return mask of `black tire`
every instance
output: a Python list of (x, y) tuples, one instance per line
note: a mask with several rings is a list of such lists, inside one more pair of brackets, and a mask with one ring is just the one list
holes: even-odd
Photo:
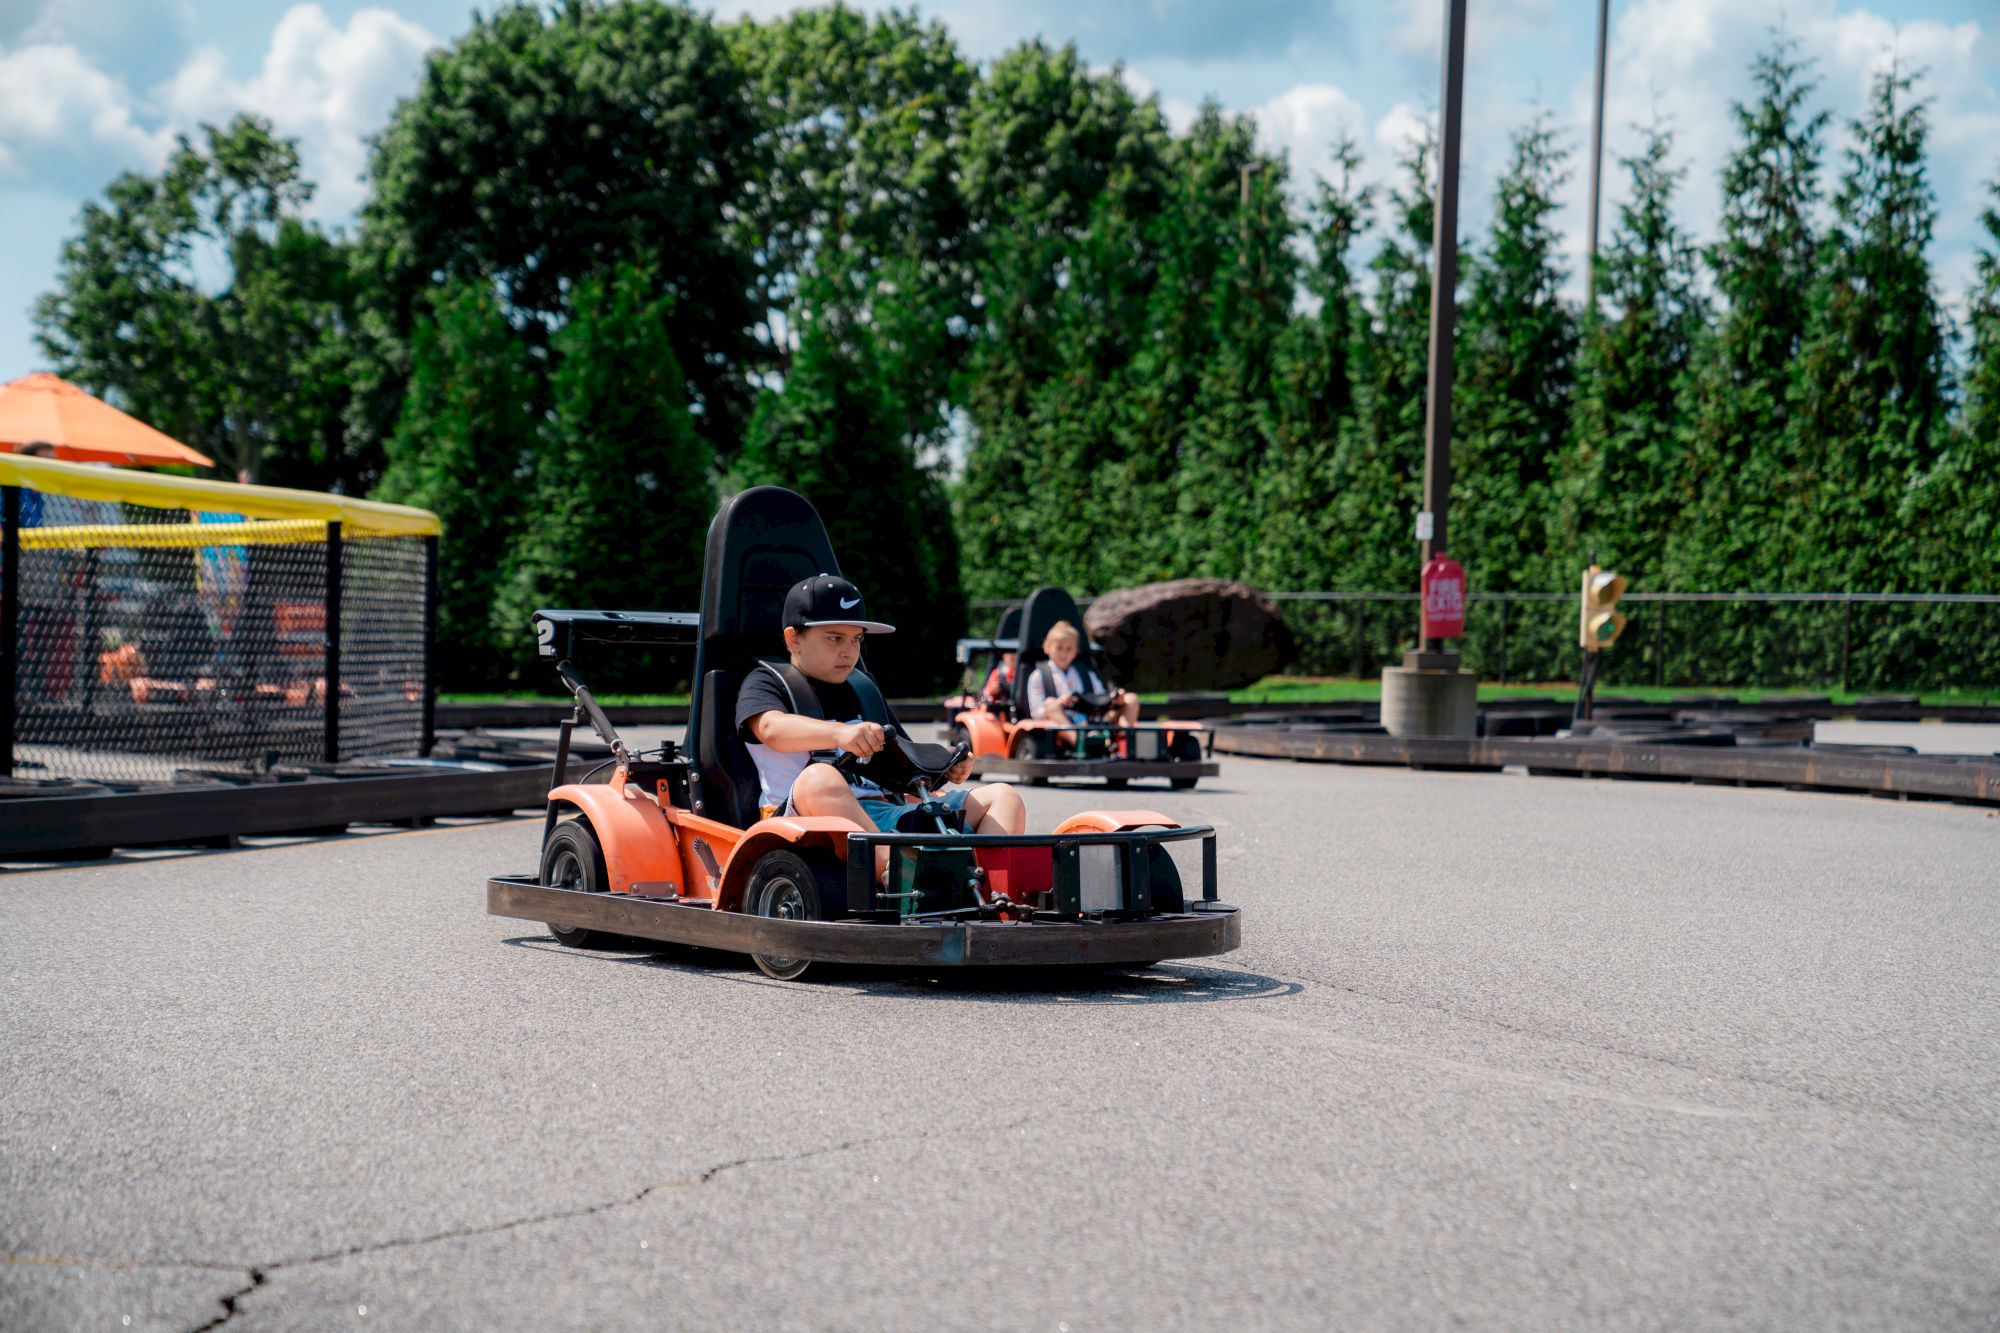
[(963, 725), (952, 723), (945, 726), (942, 743), (948, 749), (962, 743), (966, 745), (969, 753), (971, 746), (969, 732)]
[(1172, 790), (1188, 790), (1194, 788), (1198, 781), (1198, 777), (1169, 777), (1169, 783)]
[(1111, 790), (1123, 790), (1128, 787), (1129, 779), (1120, 777), (1106, 778), (1106, 789)]
[[(608, 892), (608, 876), (601, 846), (586, 819), (580, 817), (562, 820), (553, 829), (544, 845), (538, 882), (542, 885), (598, 893)], [(560, 943), (570, 947), (589, 947), (615, 938), (600, 932), (548, 923), (549, 932)]]
[[(745, 892), (743, 910), (750, 915), (789, 920), (829, 920), (839, 915), (838, 907), (844, 900), (844, 875), (829, 855), (781, 848), (765, 853), (753, 867)], [(764, 974), (778, 980), (795, 980), (807, 971), (811, 960), (776, 955), (752, 954), (752, 959)]]

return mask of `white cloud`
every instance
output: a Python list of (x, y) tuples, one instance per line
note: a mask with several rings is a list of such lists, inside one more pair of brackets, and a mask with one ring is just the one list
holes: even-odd
[[(1177, 97), (1160, 97), (1159, 102), (1162, 115), (1172, 133), (1183, 134), (1193, 125), (1199, 114), (1199, 107), (1194, 103)], [(1134, 97), (1142, 100), (1156, 96), (1157, 90), (1152, 81), (1126, 66), (1096, 68), (1092, 72), (1100, 76), (1115, 72)]]
[(1306, 199), (1313, 196), (1315, 178), (1334, 176), (1333, 149), (1343, 136), (1360, 142), (1366, 138), (1366, 115), (1358, 102), (1334, 84), (1306, 83), (1290, 88), (1251, 111), (1257, 121), (1259, 146), (1267, 152), (1284, 152), (1289, 160), (1293, 190)]
[(349, 217), (365, 196), (366, 138), (380, 131), (397, 99), (413, 90), (423, 57), (437, 42), (426, 30), (384, 9), (363, 9), (338, 28), (316, 3), (290, 8), (278, 21), (259, 71), (247, 79), (236, 78), (216, 48), (198, 49), (146, 99), (97, 67), (74, 44), (39, 41), (0, 52), (0, 174), (95, 195), (117, 170), (155, 170), (171, 151), (176, 134), (194, 136), (202, 123), (224, 123), (243, 111), (266, 117), (280, 135), (298, 140), (304, 174), (319, 187), (309, 212), (329, 222)]
[(1433, 112), (1413, 102), (1404, 101), (1396, 104), (1377, 121), (1374, 130), (1374, 138), (1385, 157), (1392, 161), (1398, 160), (1430, 132), (1437, 119)]
[(126, 86), (91, 66), (75, 47), (57, 43), (32, 43), (0, 53), (0, 162), (9, 176), (32, 175), (45, 164), (57, 175), (69, 175), (83, 149), (96, 161), (108, 161), (120, 169), (156, 165), (171, 145), (171, 136), (160, 130), (145, 130), (135, 121), (133, 100)]
[[(1849, 122), (1862, 113), (1871, 79), (1892, 63), (1923, 72), (1916, 94), (1930, 100), (1929, 170), (1940, 208), (1938, 277), (1944, 295), (1954, 297), (1952, 284), (1967, 268), (1979, 197), (2000, 163), (2000, 97), (1992, 80), (2000, 49), (1978, 23), (1894, 22), (1866, 8), (1837, 12), (1835, 0), (1790, 0), (1782, 22), (1820, 83), (1806, 110), (1831, 112), (1822, 161), (1821, 191), (1830, 196), (1845, 166), (1843, 151), (1851, 141)], [(1675, 134), (1675, 160), (1688, 168), (1677, 212), (1699, 242), (1714, 240), (1721, 201), (1718, 173), (1739, 139), (1732, 103), (1752, 100), (1751, 64), (1777, 37), (1772, 12), (1734, 0), (1634, 0), (1615, 18), (1607, 80), (1603, 233), (1609, 235), (1626, 188), (1617, 158), (1640, 147), (1633, 126), (1661, 119)], [(1580, 158), (1562, 216), (1571, 254), (1579, 266), (1584, 252), (1588, 161)], [(1588, 148), (1591, 84), (1587, 66), (1572, 85), (1567, 120), (1576, 147)]]
[(413, 91), (425, 54), (438, 43), (425, 29), (384, 9), (361, 10), (339, 29), (317, 4), (302, 4), (287, 11), (277, 25), (260, 71), (246, 81), (233, 78), (220, 54), (212, 49), (198, 51), (160, 91), (171, 122), (179, 126), (222, 121), (243, 110), (267, 117), (279, 135), (298, 140), (304, 172), (319, 188), (309, 212), (325, 221), (348, 217), (366, 197), (367, 138), (383, 129), (397, 100)]

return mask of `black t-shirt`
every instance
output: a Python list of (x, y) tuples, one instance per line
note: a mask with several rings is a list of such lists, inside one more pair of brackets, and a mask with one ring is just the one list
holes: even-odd
[[(769, 671), (759, 668), (748, 673), (739, 690), (735, 724), (760, 774), (762, 804), (782, 805), (793, 782), (810, 761), (805, 753), (773, 751), (759, 742), (746, 724), (765, 712), (793, 713), (793, 705), (784, 684)], [(827, 682), (806, 676), (815, 692), (823, 719), (843, 724), (863, 719), (859, 695), (851, 684)], [(858, 774), (848, 777), (858, 796), (883, 797), (882, 788)], [(890, 729), (901, 731), (890, 714)]]
[[(743, 741), (754, 744), (757, 738), (750, 732), (747, 723), (766, 711), (794, 712), (791, 700), (783, 684), (770, 671), (755, 669), (748, 673), (739, 690), (736, 723)], [(829, 721), (843, 723), (861, 720), (863, 713), (858, 693), (849, 682), (832, 683), (805, 676), (817, 697), (822, 716)], [(900, 729), (890, 712), (890, 723), (893, 728)]]

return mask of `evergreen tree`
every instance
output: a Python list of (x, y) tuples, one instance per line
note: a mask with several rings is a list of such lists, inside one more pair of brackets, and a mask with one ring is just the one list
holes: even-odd
[(962, 399), (973, 437), (959, 494), (959, 529), (966, 553), (966, 589), (973, 596), (1017, 596), (1040, 580), (1085, 587), (1077, 559), (1104, 531), (1072, 497), (1097, 473), (1131, 466), (1135, 476), (1158, 475), (1158, 460), (1131, 465), (1112, 430), (1113, 414), (1097, 408), (1146, 336), (1145, 310), (1157, 268), (1148, 225), (1163, 212), (1168, 134), (1156, 103), (1135, 100), (1116, 71), (1093, 75), (1070, 46), (1055, 51), (1036, 41), (1005, 55), (973, 93), (961, 180), (977, 245), (980, 327)]
[(1722, 170), (1721, 236), (1706, 253), (1720, 307), (1719, 321), (1699, 342), (1690, 379), (1683, 516), (1668, 545), (1672, 582), (1684, 588), (1726, 589), (1759, 587), (1787, 567), (1784, 532), (1795, 517), (1784, 506), (1781, 481), (1789, 472), (1790, 381), (1804, 341), (1817, 246), (1812, 217), (1819, 194), (1817, 178), (1826, 113), (1805, 110), (1816, 85), (1794, 42), (1786, 38), (1758, 57), (1752, 73), (1759, 94), (1752, 105), (1734, 104), (1740, 142)]
[(1942, 511), (1942, 522), (1919, 521), (1921, 531), (1954, 533), (1955, 541), (1930, 543), (1931, 564), (1916, 573), (1922, 587), (1988, 592), (2000, 587), (2000, 180), (1988, 185), (1992, 203), (1979, 217), (1987, 239), (1975, 262), (1975, 284), (1968, 301), (1969, 344), (1965, 381), (1965, 402), (1954, 446), (1933, 490), (1943, 499), (1933, 507)]
[[(716, 507), (712, 452), (690, 418), (686, 378), (672, 349), (673, 298), (659, 294), (657, 276), (633, 264), (620, 264), (601, 277), (586, 278), (568, 295), (572, 318), (549, 339), (555, 366), (549, 384), (550, 411), (533, 472), (531, 500), (519, 516), (505, 586), (493, 609), (495, 632), (502, 645), (526, 644), (528, 617), (535, 608), (550, 605), (649, 610), (691, 610), (698, 606), (704, 534)], [(600, 669), (608, 680), (645, 680), (652, 666), (608, 661)]]
[(741, 246), (757, 257), (765, 360), (781, 376), (788, 372), (797, 325), (814, 315), (798, 306), (806, 288), (833, 318), (865, 318), (874, 325), (874, 351), (906, 412), (906, 435), (920, 447), (935, 444), (942, 432), (952, 382), (971, 346), (972, 280), (964, 200), (956, 182), (969, 100), (977, 75), (943, 24), (895, 10), (873, 17), (839, 4), (763, 23), (745, 18), (726, 31), (763, 121), (765, 167), (741, 212)]
[(1792, 472), (1786, 492), (1805, 542), (1787, 573), (1790, 586), (1876, 591), (1899, 585), (1914, 558), (1911, 544), (1930, 535), (1912, 532), (1905, 503), (1937, 460), (1947, 405), (1946, 320), (1933, 292), (1926, 251), (1934, 229), (1935, 207), (1924, 162), (1927, 121), (1923, 103), (1911, 97), (1912, 77), (1893, 68), (1875, 77), (1865, 115), (1853, 123), (1854, 145), (1834, 203), (1835, 223), (1824, 241), (1792, 403)]
[(1567, 156), (1543, 112), (1514, 137), (1512, 158), (1498, 185), (1492, 234), (1472, 263), (1459, 345), (1454, 411), (1451, 553), (1464, 564), (1475, 587), (1498, 589), (1547, 586), (1543, 534), (1547, 532), (1555, 476), (1567, 434), (1577, 341), (1576, 317), (1559, 294), (1565, 275), (1557, 254), (1559, 239), (1552, 223)]
[(1335, 179), (1320, 179), (1309, 223), (1313, 258), (1304, 275), (1304, 287), (1318, 308), (1291, 321), (1276, 355), (1271, 455), (1258, 475), (1256, 500), (1260, 533), (1247, 574), (1253, 582), (1271, 589), (1333, 588), (1341, 577), (1343, 550), (1356, 535), (1341, 526), (1344, 477), (1339, 466), (1342, 442), (1356, 435), (1356, 359), (1367, 316), (1356, 281), (1352, 255), (1374, 203), (1374, 191), (1356, 181), (1362, 161), (1357, 143), (1344, 135), (1334, 150)]
[(508, 678), (507, 659), (520, 657), (526, 621), (495, 630), (493, 613), (513, 547), (528, 516), (529, 479), (538, 443), (542, 372), (528, 346), (509, 325), (489, 284), (463, 280), (433, 292), (410, 337), (411, 365), (400, 419), (386, 446), (387, 466), (376, 496), (436, 511), (445, 526), (439, 549), (439, 643), (447, 648), (441, 659), (446, 688), (489, 687)]
[[(800, 493), (820, 512), (844, 575), (864, 591), (871, 613), (897, 626), (897, 635), (870, 658), (870, 670), (890, 693), (916, 693), (938, 688), (951, 673), (952, 645), (964, 627), (965, 604), (958, 582), (958, 550), (947, 499), (937, 479), (913, 460), (904, 438), (905, 410), (880, 362), (877, 339), (869, 326), (814, 316), (804, 325), (783, 391), (761, 393), (732, 481), (743, 486), (777, 483)], [(806, 291), (807, 309), (829, 309)]]
[(1372, 307), (1355, 357), (1356, 427), (1341, 437), (1334, 464), (1335, 526), (1346, 537), (1335, 554), (1333, 587), (1372, 591), (1408, 589), (1414, 557), (1413, 522), (1420, 503), (1428, 372), (1428, 330), (1432, 292), (1432, 248), (1436, 203), (1434, 175), (1438, 149), (1434, 133), (1427, 131), (1402, 158), (1403, 185), (1390, 193), (1385, 240), (1368, 266), (1374, 281)]
[(1979, 215), (1987, 243), (1975, 259), (1975, 284), (1968, 301), (1969, 351), (1965, 385), (1964, 428), (1975, 448), (1991, 451), (2000, 447), (2000, 179), (1987, 186), (1991, 204)]
[(1684, 170), (1669, 166), (1673, 136), (1655, 125), (1638, 155), (1621, 160), (1631, 177), (1631, 198), (1620, 207), (1618, 225), (1598, 260), (1598, 309), (1587, 309), (1579, 362), (1572, 448), (1566, 457), (1551, 554), (1560, 568), (1583, 563), (1594, 550), (1606, 564), (1656, 585), (1665, 575), (1665, 546), (1681, 501), (1679, 469), (1682, 440), (1678, 410), (1695, 342), (1704, 322), (1692, 242), (1673, 218), (1673, 200)]
[(1289, 247), (1295, 226), (1285, 199), (1285, 164), (1256, 153), (1254, 121), (1224, 115), (1211, 103), (1185, 135), (1175, 140), (1167, 156), (1168, 200), (1153, 225), (1157, 272), (1145, 317), (1147, 338), (1132, 364), (1125, 397), (1138, 413), (1125, 443), (1133, 459), (1128, 507), (1110, 503), (1098, 507), (1129, 533), (1149, 536), (1149, 565), (1163, 575), (1243, 576), (1261, 536), (1254, 478), (1270, 451), (1269, 412), (1277, 347), (1289, 324), (1297, 287), (1297, 258)]

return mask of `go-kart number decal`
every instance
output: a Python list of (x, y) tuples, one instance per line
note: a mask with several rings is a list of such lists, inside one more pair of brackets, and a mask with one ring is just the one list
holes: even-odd
[(555, 624), (548, 620), (537, 620), (535, 624), (538, 654), (544, 657), (555, 656), (554, 638), (555, 634)]

